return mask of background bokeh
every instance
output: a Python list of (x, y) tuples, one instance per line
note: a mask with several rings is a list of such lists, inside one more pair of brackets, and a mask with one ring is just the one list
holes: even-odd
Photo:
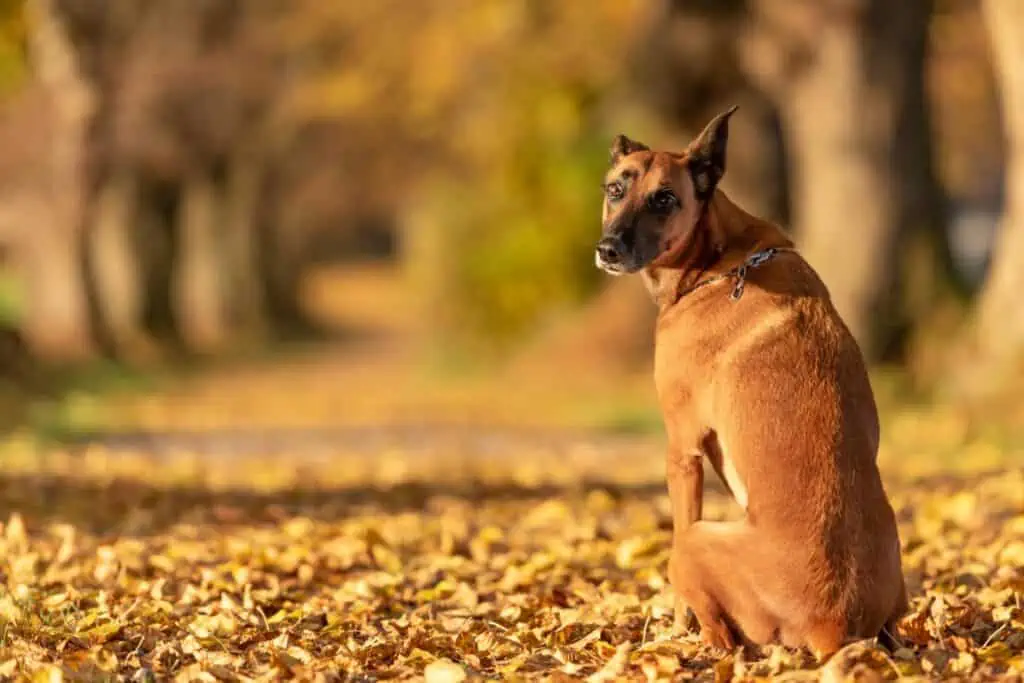
[[(610, 281), (591, 265), (609, 142), (620, 131), (659, 147), (680, 147), (716, 112), (737, 103), (724, 189), (745, 207), (786, 226), (823, 277), (877, 371), (879, 389), (907, 398), (1007, 405), (1020, 405), (1024, 340), (1024, 84), (1024, 12), (1012, 2), (965, 0), (814, 2), (799, 0), (603, 0), (553, 3), (530, 0), (432, 0), (428, 2), (325, 3), (312, 0), (108, 0), (4, 0), (0, 5), (0, 290), (4, 420), (10, 428), (72, 429), (98, 421), (110, 397), (130, 393), (139, 400), (105, 414), (126, 424), (163, 411), (194, 422), (302, 422), (457, 420), (536, 422), (571, 416), (588, 423), (656, 425), (650, 394), (640, 379), (649, 369), (653, 311), (636, 281)], [(185, 381), (223, 387), (243, 377), (252, 385), (201, 402), (199, 388), (175, 405), (168, 396)]]
[[(748, 680), (788, 672), (791, 680), (1010, 679), (1024, 668), (1024, 0), (0, 0), (0, 678), (7, 680), (428, 680)], [(905, 646), (890, 653), (856, 642), (823, 665), (795, 649), (721, 656), (673, 629), (673, 600), (665, 580), (674, 524), (664, 478), (664, 432), (651, 381), (654, 309), (638, 278), (606, 278), (593, 264), (609, 145), (619, 132), (658, 148), (682, 148), (713, 115), (734, 104), (724, 190), (745, 209), (780, 222), (820, 273), (868, 358), (883, 425), (878, 464), (898, 522), (910, 610), (895, 630)], [(709, 470), (702, 515), (713, 522), (745, 514)]]

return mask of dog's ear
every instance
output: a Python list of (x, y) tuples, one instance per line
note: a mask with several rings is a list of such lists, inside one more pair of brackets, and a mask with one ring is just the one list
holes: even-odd
[(692, 144), (689, 151), (690, 168), (698, 198), (706, 201), (713, 193), (715, 188), (725, 173), (729, 118), (737, 111), (738, 106), (733, 106), (712, 119)]
[(614, 139), (610, 149), (610, 160), (612, 164), (617, 163), (624, 156), (640, 151), (648, 151), (649, 147), (637, 141), (635, 141), (622, 134), (618, 134)]

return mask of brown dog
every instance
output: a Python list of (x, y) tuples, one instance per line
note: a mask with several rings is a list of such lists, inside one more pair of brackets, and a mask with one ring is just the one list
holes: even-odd
[[(602, 237), (596, 249), (597, 266), (614, 275), (641, 271), (659, 308), (656, 337), (655, 381), (668, 435), (667, 476), (674, 521), (669, 578), (675, 592), (677, 624), (688, 606), (697, 618), (705, 642), (728, 649), (739, 643), (806, 645), (822, 657), (836, 651), (847, 639), (881, 637), (891, 643), (893, 623), (907, 607), (896, 522), (876, 465), (879, 431), (877, 410), (860, 349), (831, 303), (827, 289), (779, 227), (737, 208), (717, 186), (725, 170), (728, 121), (735, 108), (717, 116), (683, 153), (656, 152), (621, 135), (616, 138), (606, 179)], [(746, 514), (737, 522), (702, 522), (703, 457), (707, 459)]]

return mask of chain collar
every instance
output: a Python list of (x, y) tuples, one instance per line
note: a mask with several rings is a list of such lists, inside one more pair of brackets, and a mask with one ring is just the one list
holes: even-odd
[(677, 301), (703, 287), (725, 280), (735, 278), (735, 283), (733, 289), (729, 296), (730, 301), (735, 302), (739, 300), (744, 292), (747, 275), (750, 269), (757, 268), (771, 260), (778, 254), (782, 252), (791, 252), (796, 250), (791, 248), (781, 247), (774, 247), (755, 252), (746, 258), (742, 264), (726, 272), (699, 282), (685, 289), (676, 296)]

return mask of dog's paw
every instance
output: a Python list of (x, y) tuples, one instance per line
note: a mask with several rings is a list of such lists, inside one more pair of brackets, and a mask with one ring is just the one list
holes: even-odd
[(736, 640), (728, 628), (724, 624), (719, 627), (701, 627), (701, 639), (704, 644), (724, 654), (735, 650), (737, 645)]

